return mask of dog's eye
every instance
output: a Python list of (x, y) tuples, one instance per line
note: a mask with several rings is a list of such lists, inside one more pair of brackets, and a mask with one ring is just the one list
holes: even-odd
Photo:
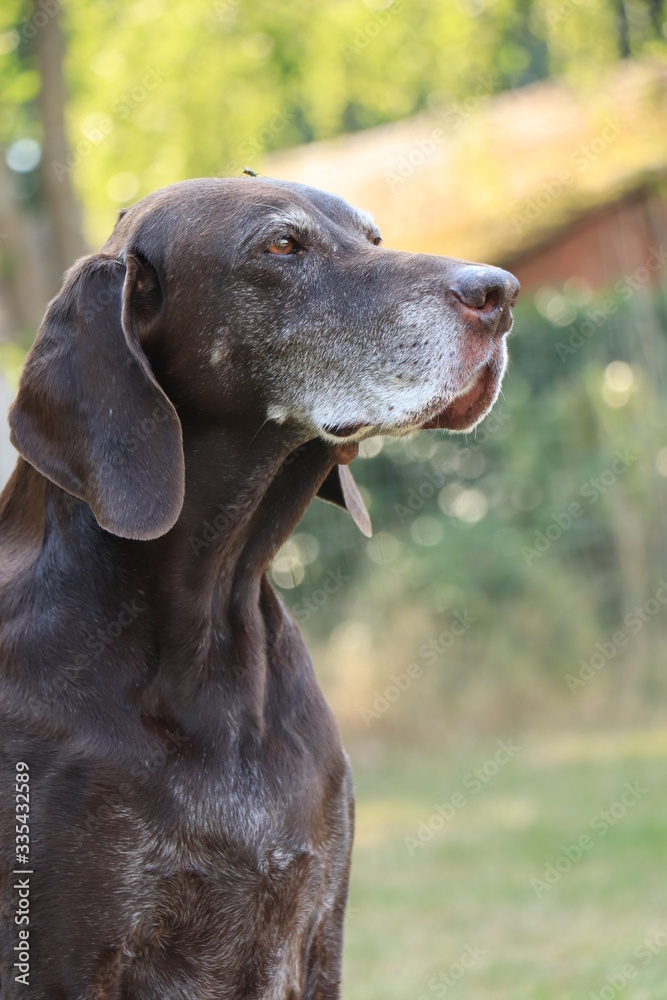
[(267, 252), (280, 255), (287, 255), (297, 252), (300, 248), (294, 239), (290, 237), (285, 236), (277, 239), (269, 246)]

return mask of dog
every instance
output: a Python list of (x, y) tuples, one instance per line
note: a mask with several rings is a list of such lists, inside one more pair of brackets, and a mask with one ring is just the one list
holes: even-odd
[(353, 792), (349, 765), (296, 624), (267, 581), (266, 569), (315, 496), (345, 508), (368, 536), (371, 522), (348, 467), (363, 439), (376, 434), (404, 435), (425, 427), (469, 431), (489, 411), (500, 391), (518, 281), (500, 268), (384, 249), (374, 220), (336, 197), (299, 184), (241, 177), (187, 181), (163, 188), (122, 213), (103, 251), (77, 261), (48, 309), (25, 365), (9, 421), (19, 463), (0, 500), (0, 718), (1, 748), (0, 993), (5, 1000), (329, 1000), (340, 996), (342, 939), (353, 833)]

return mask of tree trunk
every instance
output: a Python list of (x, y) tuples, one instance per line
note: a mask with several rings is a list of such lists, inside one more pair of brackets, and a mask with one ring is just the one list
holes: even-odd
[(65, 45), (61, 22), (61, 11), (59, 5), (57, 10), (36, 33), (35, 46), (41, 78), (39, 110), (43, 131), (43, 150), (41, 168), (42, 188), (52, 236), (52, 278), (54, 291), (59, 287), (63, 273), (86, 249), (81, 227), (81, 212), (72, 192), (71, 173), (67, 166), (68, 147), (65, 128), (65, 110), (66, 98), (63, 68)]
[(663, 0), (648, 0), (651, 22), (655, 33), (662, 41), (663, 37), (664, 9), (664, 4)]
[(619, 55), (621, 59), (629, 58), (631, 54), (630, 32), (628, 16), (625, 4), (625, 0), (616, 0), (617, 16), (618, 46)]
[(0, 332), (0, 337), (13, 338), (35, 332), (39, 323), (44, 303), (40, 297), (41, 284), (37, 275), (31, 247), (31, 236), (28, 229), (27, 218), (12, 195), (15, 181), (6, 165), (4, 151), (0, 146), (0, 284), (2, 288), (5, 319)]

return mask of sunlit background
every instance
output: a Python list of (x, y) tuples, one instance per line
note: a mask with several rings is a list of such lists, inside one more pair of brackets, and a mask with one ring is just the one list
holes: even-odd
[[(496, 998), (667, 997), (667, 730), (665, 726), (667, 647), (667, 15), (662, 0), (294, 0), (141, 0), (135, 4), (106, 0), (4, 0), (0, 14), (0, 406), (6, 408), (44, 308), (74, 258), (105, 241), (120, 207), (171, 181), (202, 175), (239, 175), (244, 168), (322, 186), (373, 212), (388, 246), (481, 260), (511, 268), (522, 282), (504, 396), (477, 432), (464, 438), (425, 431), (408, 441), (370, 440), (353, 467), (373, 518), (375, 535), (366, 541), (342, 512), (316, 502), (272, 566), (273, 581), (301, 625), (350, 750), (358, 786), (358, 832), (346, 949), (345, 996), (354, 1000), (459, 997)], [(7, 479), (15, 459), (4, 433), (0, 441), (0, 479)]]

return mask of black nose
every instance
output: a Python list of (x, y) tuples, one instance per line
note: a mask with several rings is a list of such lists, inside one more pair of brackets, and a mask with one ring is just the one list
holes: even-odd
[(515, 304), (521, 287), (518, 280), (510, 273), (499, 268), (470, 265), (464, 268), (451, 287), (452, 294), (468, 309), (474, 310), (482, 320), (497, 318)]

